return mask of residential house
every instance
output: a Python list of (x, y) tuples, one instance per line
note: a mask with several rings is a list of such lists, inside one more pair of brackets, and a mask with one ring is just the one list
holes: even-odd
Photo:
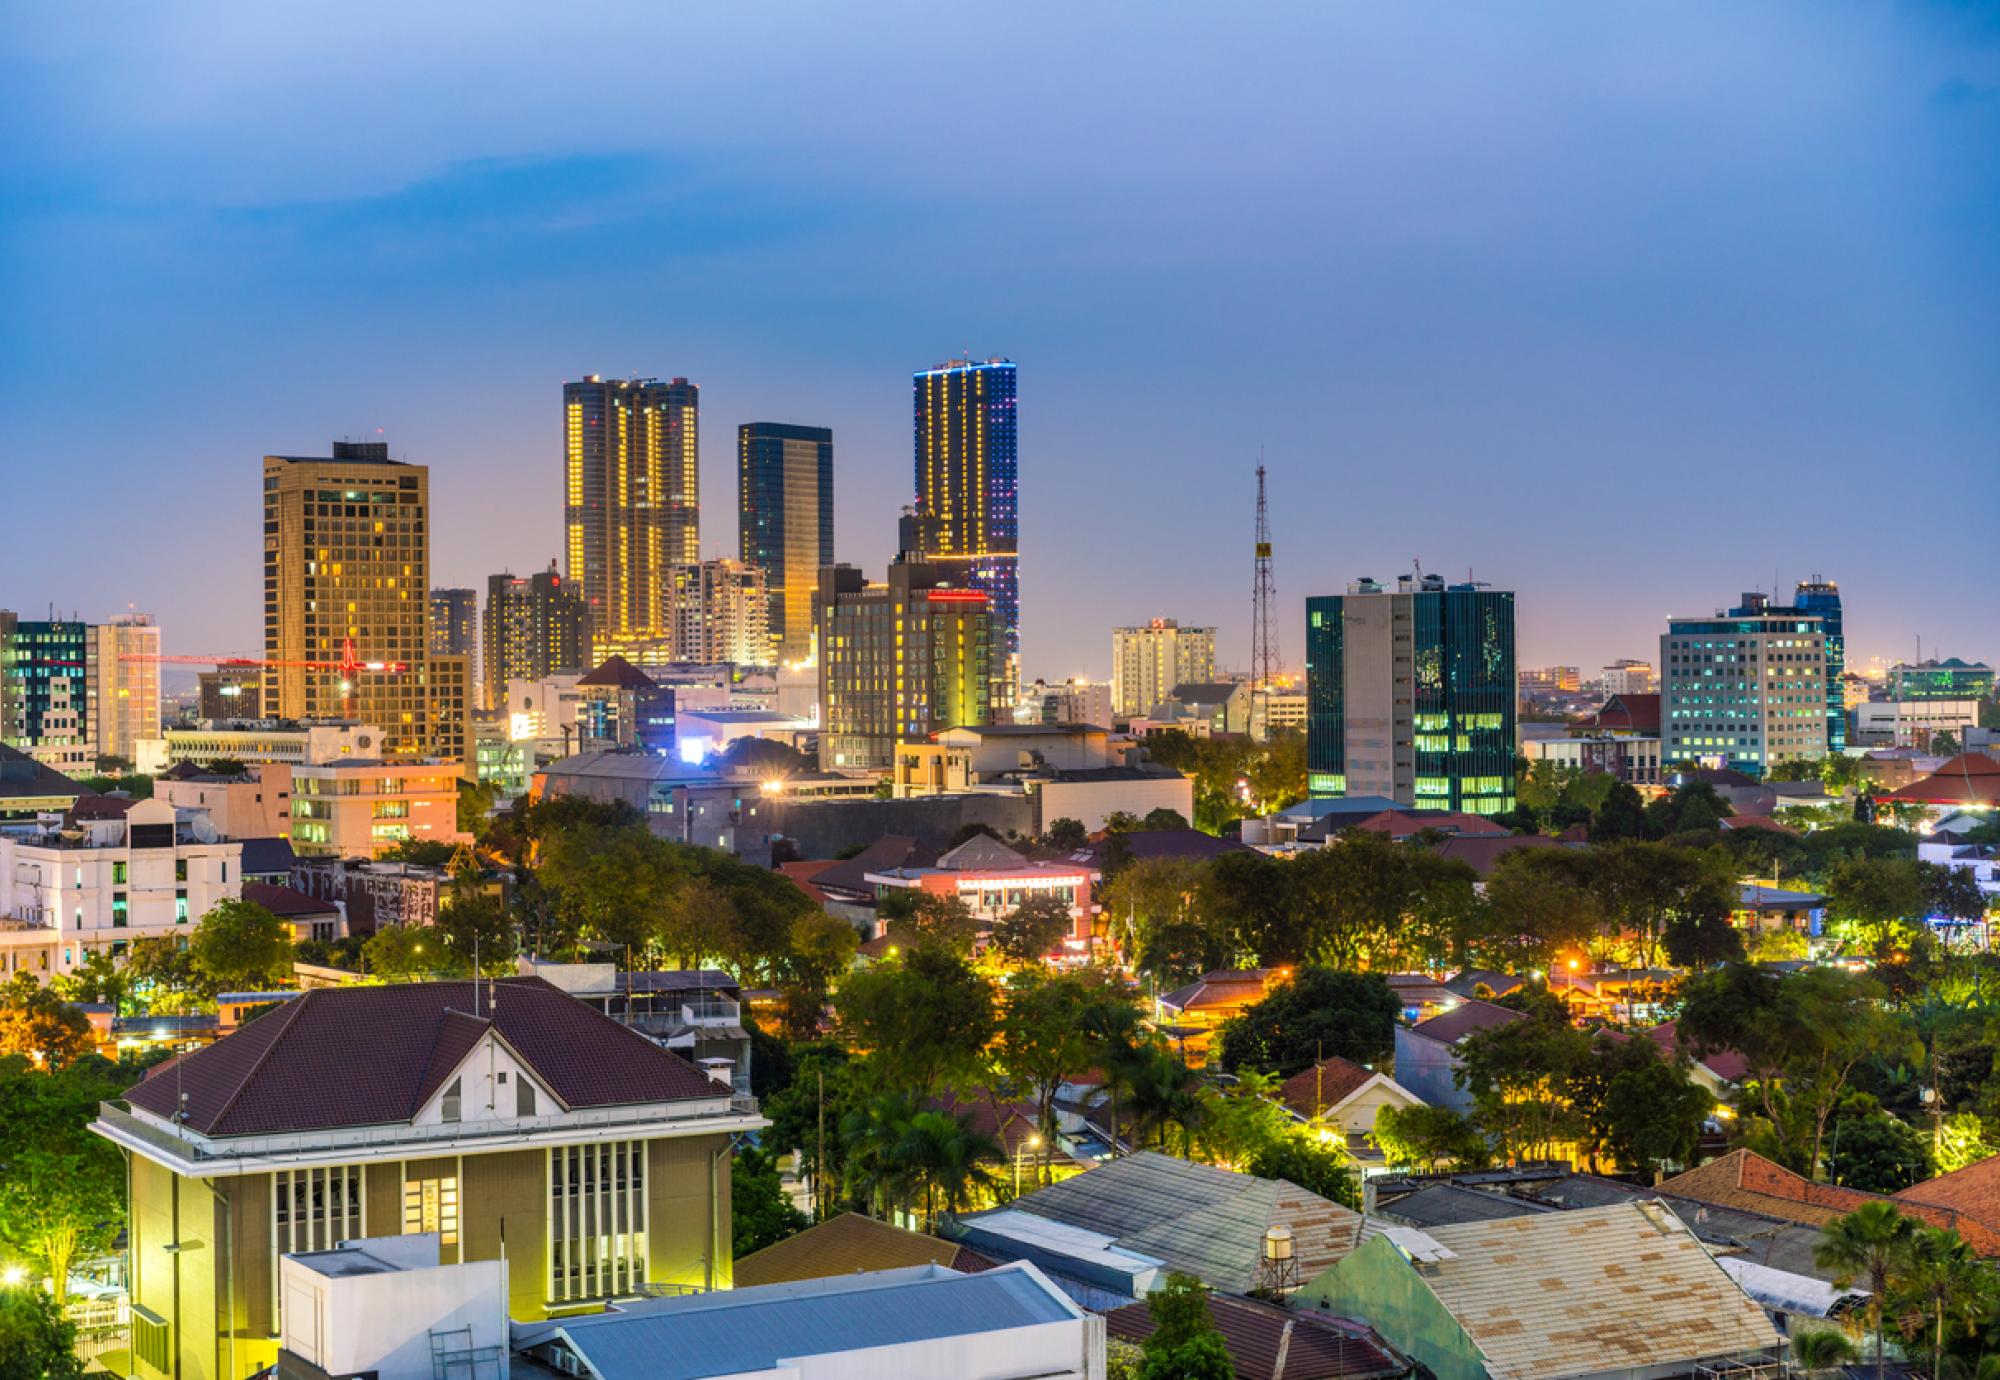
[(1197, 981), (1156, 998), (1155, 1027), (1173, 1043), (1192, 1067), (1204, 1063), (1220, 1027), (1266, 996), (1271, 987), (1289, 978), (1289, 970), (1260, 968), (1239, 970), (1219, 969), (1204, 973)]
[(1458, 1085), (1455, 1074), (1462, 1066), (1458, 1047), (1473, 1033), (1491, 1029), (1523, 1019), (1522, 1013), (1481, 1000), (1465, 1000), (1459, 1005), (1412, 1026), (1395, 1027), (1394, 1082), (1428, 1105), (1448, 1107), (1463, 1114), (1472, 1111), (1472, 1092)]
[(1404, 1108), (1423, 1105), (1419, 1099), (1389, 1076), (1335, 1055), (1285, 1080), (1279, 1087), (1279, 1100), (1296, 1116), (1327, 1138), (1339, 1139), (1353, 1157), (1365, 1164), (1381, 1162), (1381, 1153), (1367, 1140), (1383, 1107)]
[(316, 898), (291, 887), (260, 882), (244, 881), (241, 890), (242, 899), (264, 908), (287, 925), (294, 942), (335, 940), (343, 936), (346, 930), (344, 911), (339, 903)]

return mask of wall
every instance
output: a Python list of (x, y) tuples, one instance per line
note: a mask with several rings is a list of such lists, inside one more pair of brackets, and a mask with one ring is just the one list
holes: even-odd
[(1453, 1048), (1398, 1024), (1395, 1030), (1394, 1080), (1428, 1105), (1448, 1107), (1461, 1113), (1469, 1113), (1472, 1105), (1470, 1093), (1457, 1086), (1454, 1075), (1459, 1063)]
[(473, 1347), (505, 1346), (508, 1342), (506, 1309), (503, 1304), (507, 1267), (498, 1261), (467, 1265), (399, 1270), (393, 1273), (328, 1278), (290, 1259), (282, 1267), (287, 1312), (284, 1323), (286, 1348), (335, 1376), (374, 1371), (384, 1380), (431, 1380), (430, 1331), (471, 1327)]
[(1478, 1350), (1398, 1249), (1388, 1239), (1378, 1237), (1363, 1244), (1359, 1249), (1306, 1284), (1294, 1299), (1295, 1308), (1317, 1308), (1368, 1324), (1390, 1344), (1429, 1368), (1438, 1380), (1486, 1380), (1488, 1373)]
[(1033, 1376), (1040, 1380), (1103, 1375), (1102, 1327), (1095, 1329), (1096, 1365), (1091, 1365), (1087, 1320), (1077, 1319), (879, 1347), (845, 1351), (803, 1359), (796, 1369), (800, 1380), (879, 1380), (888, 1376), (921, 1376), (944, 1380), (972, 1380), (993, 1376)]
[(1057, 818), (1076, 818), (1088, 832), (1099, 831), (1110, 814), (1123, 811), (1141, 818), (1154, 809), (1173, 809), (1192, 824), (1194, 812), (1192, 779), (1184, 777), (1082, 782), (1047, 781), (1038, 786), (1040, 827), (1044, 829)]
[(1377, 1083), (1340, 1108), (1337, 1115), (1341, 1128), (1347, 1131), (1364, 1133), (1372, 1130), (1378, 1113), (1384, 1106), (1401, 1108), (1413, 1105), (1420, 1105), (1414, 1097), (1406, 1097), (1396, 1089)]
[(1025, 795), (983, 793), (898, 800), (806, 801), (746, 797), (738, 834), (738, 854), (750, 859), (760, 846), (767, 856), (771, 837), (781, 835), (794, 841), (802, 859), (831, 858), (850, 846), (868, 844), (888, 835), (913, 837), (933, 848), (944, 848), (964, 825), (981, 823), (1003, 837), (1010, 831), (1024, 835), (1036, 832), (1035, 806)]
[(729, 1287), (733, 1278), (730, 1215), (730, 1173), (729, 1136), (722, 1134), (650, 1141), (647, 1165), (648, 1273), (658, 1282)]

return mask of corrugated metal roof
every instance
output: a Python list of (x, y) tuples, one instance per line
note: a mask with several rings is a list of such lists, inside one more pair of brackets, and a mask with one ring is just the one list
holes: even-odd
[(821, 1355), (1079, 1319), (1080, 1311), (1026, 1264), (970, 1275), (927, 1264), (904, 1270), (744, 1289), (659, 1301), (657, 1306), (566, 1320), (551, 1326), (606, 1380), (691, 1380), (769, 1369), (783, 1358)]

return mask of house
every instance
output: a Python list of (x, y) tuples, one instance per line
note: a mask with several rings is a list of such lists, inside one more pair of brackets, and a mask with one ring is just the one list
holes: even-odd
[(1731, 922), (1739, 928), (1764, 932), (1787, 930), (1813, 936), (1821, 933), (1827, 897), (1819, 894), (1784, 888), (1773, 884), (1753, 880), (1740, 884), (1738, 904), (1731, 914)]
[[(1662, 1182), (1659, 1191), (1722, 1207), (1733, 1207), (1819, 1228), (1867, 1202), (1890, 1202), (1906, 1215), (1928, 1225), (1953, 1228), (1980, 1256), (2000, 1259), (2000, 1231), (1954, 1201), (1973, 1202), (1984, 1176), (1954, 1186), (1932, 1179), (1927, 1196), (1888, 1196), (1841, 1186), (1814, 1182), (1750, 1151), (1738, 1150)], [(1927, 1187), (1919, 1184), (1905, 1194)]]
[(937, 896), (957, 896), (987, 928), (1019, 907), (1026, 897), (1037, 894), (1053, 896), (1069, 909), (1072, 925), (1068, 948), (1081, 951), (1090, 940), (1095, 909), (1091, 890), (1101, 878), (1096, 868), (1072, 863), (1031, 860), (988, 834), (978, 833), (938, 857), (934, 865), (891, 867), (865, 873), (865, 880), (876, 889), (878, 898), (895, 889)]
[(1661, 695), (1656, 692), (1611, 695), (1597, 711), (1585, 719), (1580, 726), (1586, 736), (1605, 735), (1619, 737), (1659, 738), (1662, 729)]
[(2000, 1233), (2000, 1156), (1989, 1156), (1955, 1171), (1915, 1184), (1894, 1195), (1899, 1204), (1918, 1204), (1949, 1211)]
[(742, 1014), (743, 993), (736, 977), (717, 969), (621, 971), (615, 963), (562, 964), (522, 957), (516, 966), (522, 975), (538, 977), (731, 1084), (739, 1094), (750, 1094), (753, 1044)]
[(1155, 1027), (1173, 1041), (1191, 1066), (1203, 1063), (1218, 1029), (1249, 1006), (1261, 1001), (1273, 986), (1289, 977), (1288, 969), (1222, 969), (1205, 972), (1197, 981), (1156, 998)]
[(0, 821), (33, 820), (39, 815), (59, 813), (72, 809), (83, 797), (94, 796), (96, 792), (20, 750), (0, 743)]
[(1300, 843), (1302, 831), (1311, 831), (1319, 839), (1338, 833), (1353, 823), (1386, 810), (1397, 810), (1403, 808), (1393, 798), (1379, 795), (1308, 798), (1260, 819), (1244, 820), (1241, 829), (1242, 842), (1249, 845), (1270, 850), (1282, 850)]
[(1100, 833), (1092, 837), (1087, 847), (1070, 855), (1070, 861), (1102, 869), (1115, 860), (1133, 862), (1170, 858), (1204, 861), (1228, 853), (1254, 851), (1238, 840), (1220, 837), (1191, 828), (1183, 829), (1137, 829), (1114, 833)]
[(278, 1258), (368, 1236), (438, 1233), (443, 1263), (506, 1260), (509, 1315), (519, 1320), (665, 1286), (725, 1287), (729, 1281), (729, 1152), (733, 1135), (769, 1124), (726, 1085), (538, 978), (311, 989), (211, 1045), (156, 1067), (118, 1103), (104, 1103), (92, 1128), (126, 1152), (129, 1166), (129, 1271), (138, 1380), (245, 1373), (273, 1361), (288, 1320)]
[(1398, 999), (1405, 1020), (1415, 1023), (1457, 1004), (1462, 998), (1438, 979), (1422, 973), (1390, 973), (1384, 978)]
[(1285, 1080), (1279, 1087), (1279, 1099), (1295, 1116), (1329, 1136), (1338, 1137), (1355, 1158), (1380, 1161), (1381, 1156), (1366, 1139), (1373, 1130), (1377, 1114), (1385, 1107), (1405, 1108), (1422, 1105), (1421, 1100), (1387, 1075), (1335, 1055)]
[(734, 1285), (737, 1289), (935, 1264), (967, 1274), (992, 1267), (994, 1262), (963, 1245), (913, 1231), (853, 1212), (844, 1212), (734, 1261)]
[(947, 1228), (947, 1234), (993, 1259), (1031, 1260), (1082, 1303), (1110, 1307), (1143, 1297), (1171, 1271), (1187, 1273), (1222, 1293), (1244, 1293), (1260, 1284), (1265, 1237), (1274, 1226), (1289, 1228), (1301, 1279), (1323, 1269), (1353, 1250), (1361, 1232), (1361, 1215), (1283, 1180), (1264, 1179), (1148, 1151), (1129, 1155), (1017, 1199), (1010, 1206), (964, 1216)]
[(1696, 1373), (1697, 1367), (1742, 1366), (1738, 1374), (1778, 1376), (1781, 1339), (1767, 1316), (1679, 1219), (1657, 1202), (1640, 1203), (1445, 1225), (1428, 1230), (1389, 1227), (1306, 1284), (1296, 1304), (1367, 1320), (1390, 1344), (1441, 1380), (1581, 1380), (1585, 1377), (1656, 1380)]
[(1456, 1074), (1461, 1065), (1457, 1047), (1471, 1034), (1523, 1020), (1522, 1013), (1474, 998), (1412, 1026), (1395, 1026), (1394, 1082), (1424, 1103), (1468, 1114), (1472, 1107), (1472, 1094), (1457, 1084)]
[(1104, 1331), (1102, 1322), (1076, 1305), (1030, 1264), (1011, 1264), (971, 1275), (929, 1263), (908, 1268), (630, 1302), (613, 1311), (514, 1327), (514, 1348), (556, 1374), (603, 1380), (742, 1380), (767, 1374), (778, 1380), (852, 1380), (859, 1376), (923, 1377), (927, 1380), (982, 1380), (996, 1376), (1033, 1376), (1040, 1380), (1091, 1380), (1104, 1374)]
[(1383, 811), (1346, 826), (1350, 829), (1385, 835), (1398, 843), (1430, 833), (1448, 837), (1510, 837), (1512, 831), (1482, 816), (1443, 810), (1396, 809)]
[(1734, 1102), (1737, 1087), (1749, 1074), (1749, 1065), (1742, 1055), (1732, 1050), (1714, 1050), (1698, 1058), (1680, 1047), (1677, 1021), (1667, 1021), (1648, 1029), (1644, 1034), (1658, 1046), (1665, 1057), (1671, 1059), (1684, 1056), (1688, 1057), (1690, 1077), (1720, 1102)]
[(294, 942), (329, 941), (340, 938), (345, 932), (345, 916), (339, 903), (318, 899), (288, 886), (246, 880), (241, 887), (241, 899), (262, 907), (287, 925)]
[[(1252, 1299), (1213, 1294), (1208, 1301), (1210, 1317), (1221, 1334), (1238, 1380), (1388, 1380), (1413, 1374), (1412, 1365), (1365, 1324), (1320, 1313), (1303, 1313)], [(1141, 1345), (1155, 1330), (1155, 1323), (1145, 1303), (1132, 1303), (1106, 1313), (1104, 1319), (1108, 1336)]]

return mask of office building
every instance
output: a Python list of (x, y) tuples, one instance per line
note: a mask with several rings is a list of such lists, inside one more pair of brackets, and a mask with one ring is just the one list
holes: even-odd
[(609, 380), (593, 375), (564, 385), (565, 525), (565, 574), (581, 588), (593, 658), (611, 638), (660, 635), (667, 633), (672, 568), (699, 562), (698, 387), (684, 378)]
[(264, 457), (265, 650), (264, 713), (296, 720), (360, 719), (382, 727), (384, 755), (409, 758), (436, 754), (431, 722), (428, 497), (428, 468), (389, 459), (387, 443), (334, 442), (331, 457)]
[(1837, 584), (1816, 574), (1796, 586), (1794, 608), (1797, 612), (1818, 617), (1821, 623), (1825, 661), (1825, 695), (1826, 751), (1830, 754), (1841, 753), (1845, 749), (1847, 721), (1842, 684), (1845, 672), (1843, 611)]
[(775, 662), (769, 619), (770, 607), (766, 574), (761, 568), (726, 558), (716, 558), (676, 568), (673, 574), (672, 623), (675, 662), (708, 665), (769, 666)]
[(1015, 708), (1013, 719), (1017, 724), (1085, 724), (1108, 728), (1113, 723), (1111, 686), (1106, 683), (1072, 678), (1058, 683), (1038, 680), (1025, 690)]
[(1888, 690), (1892, 699), (1905, 701), (1922, 700), (1978, 700), (1992, 698), (1995, 686), (1995, 668), (1983, 663), (1969, 663), (1957, 657), (1941, 659), (1933, 658), (1914, 663), (1897, 663), (1890, 668), (1888, 675)]
[(92, 626), (75, 619), (26, 620), (9, 617), (11, 628), (3, 658), (12, 726), (6, 744), (31, 753), (48, 743), (81, 744), (89, 742), (96, 681), (94, 673), (99, 646)]
[(339, 759), (330, 762), (293, 766), (289, 837), (294, 851), (299, 857), (370, 858), (410, 840), (455, 844), (470, 839), (457, 829), (458, 766), (445, 764)]
[(1581, 689), (1581, 672), (1576, 666), (1551, 666), (1522, 669), (1519, 674), (1519, 684), (1522, 694), (1558, 695), (1579, 693)]
[(1215, 629), (1211, 627), (1182, 627), (1175, 619), (1155, 618), (1145, 625), (1113, 629), (1111, 711), (1118, 718), (1145, 717), (1179, 685), (1215, 682)]
[(890, 565), (885, 584), (870, 584), (854, 566), (836, 565), (822, 570), (818, 583), (819, 672), (822, 718), (819, 761), (824, 769), (884, 771), (892, 767), (897, 743), (921, 740), (944, 728), (992, 723), (993, 679), (1002, 659), (997, 649), (999, 634), (987, 592), (954, 581), (963, 568), (900, 560)]
[(739, 559), (764, 573), (768, 603), (767, 625), (780, 661), (803, 662), (812, 656), (813, 598), (820, 569), (834, 564), (833, 445), (831, 429), (764, 422), (740, 425), (738, 436)]
[(586, 610), (576, 583), (559, 574), (552, 559), (548, 569), (523, 578), (506, 573), (489, 576), (484, 617), (483, 684), (487, 705), (498, 710), (506, 704), (508, 682), (515, 680), (538, 680), (557, 673), (584, 671), (588, 651), (586, 639)]
[(999, 704), (1010, 707), (1019, 692), (1019, 643), (1016, 365), (1002, 358), (982, 362), (956, 359), (914, 374), (915, 508), (921, 519), (921, 546), (904, 545), (904, 549), (952, 572), (956, 585), (987, 594), (1000, 671), (992, 688)]
[(1865, 702), (1853, 708), (1853, 732), (1851, 741), (1857, 746), (1910, 748), (1927, 754), (1940, 737), (1946, 738), (1952, 756), (1965, 741), (1966, 732), (1979, 723), (1979, 701), (1971, 699), (1922, 698)]
[(197, 716), (201, 721), (256, 720), (263, 717), (261, 700), (262, 670), (253, 666), (220, 666), (213, 670), (198, 673), (198, 697)]
[(134, 761), (138, 743), (161, 736), (160, 655), (160, 629), (149, 615), (135, 613), (117, 617), (93, 627), (95, 650), (93, 674), (96, 721), (88, 731), (98, 754)]
[(658, 682), (615, 654), (576, 682), (575, 727), (580, 751), (596, 748), (635, 748), (660, 756), (674, 756), (677, 747), (676, 696), (673, 687)]
[(1652, 664), (1646, 661), (1631, 659), (1621, 659), (1603, 668), (1600, 679), (1603, 693), (1606, 697), (1656, 693), (1656, 679)]
[[(218, 1043), (183, 1057), (170, 1076), (135, 1083), (122, 1104), (105, 1103), (93, 1128), (129, 1155), (128, 1263), (134, 1375), (146, 1379), (245, 1376), (275, 1362), (282, 1340), (318, 1332), (309, 1296), (280, 1288), (280, 1258), (366, 1237), (433, 1235), (443, 1264), (504, 1260), (507, 1316), (522, 1322), (645, 1294), (728, 1288), (731, 1276), (729, 1229), (730, 1136), (767, 1124), (724, 1083), (534, 977), (485, 984), (451, 981), (304, 991)], [(392, 1292), (410, 1304), (438, 1296), (409, 1288)], [(429, 1364), (429, 1333), (411, 1336)]]
[(1818, 616), (1772, 605), (1763, 594), (1744, 594), (1741, 605), (1705, 618), (1673, 618), (1660, 644), (1662, 758), (1667, 768), (1690, 761), (1725, 766), (1756, 777), (1785, 760), (1816, 760), (1827, 755), (1827, 668), (1823, 624)]
[(1308, 775), (1312, 795), (1380, 795), (1401, 805), (1489, 815), (1507, 812), (1515, 807), (1516, 689), (1514, 594), (1470, 583), (1447, 586), (1440, 575), (1401, 575), (1393, 588), (1366, 578), (1352, 583), (1344, 596), (1318, 596), (1307, 599)]
[(435, 655), (456, 655), (476, 658), (478, 650), (478, 593), (472, 588), (442, 588), (430, 590), (430, 650)]

